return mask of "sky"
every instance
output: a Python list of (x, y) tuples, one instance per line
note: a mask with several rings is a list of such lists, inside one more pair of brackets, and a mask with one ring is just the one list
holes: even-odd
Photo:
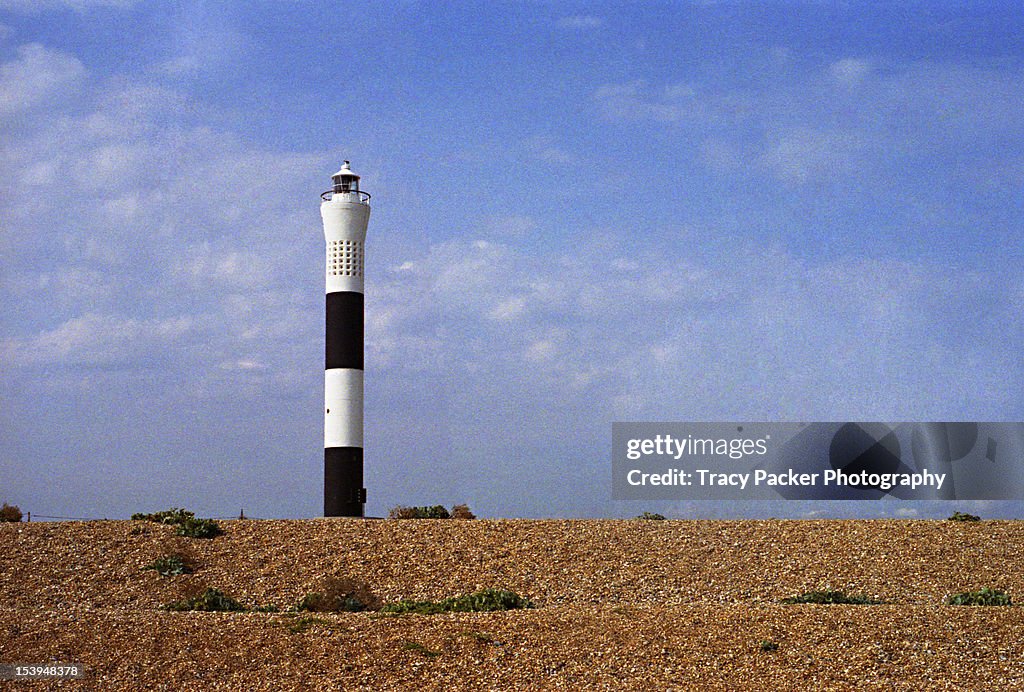
[[(314, 517), (323, 511), (323, 241), (318, 198), (342, 160), (349, 159), (372, 198), (366, 261), (366, 514), (380, 516), (396, 505), (465, 504), (484, 517), (627, 517), (654, 510), (672, 517), (947, 516), (953, 509), (941, 503), (642, 503), (611, 500), (612, 421), (1024, 421), (1024, 195), (1024, 8), (1019, 3), (625, 2), (368, 3), (86, 0), (0, 0), (0, 498), (38, 516), (112, 518), (183, 505), (203, 516)], [(959, 503), (989, 516), (1022, 516), (1020, 503)]]

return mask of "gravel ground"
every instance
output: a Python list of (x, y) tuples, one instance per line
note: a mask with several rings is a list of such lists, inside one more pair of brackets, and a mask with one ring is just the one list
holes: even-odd
[[(1024, 619), (1018, 607), (945, 607), (946, 595), (987, 586), (1005, 590), (1024, 602), (1024, 523), (923, 521), (776, 521), (480, 520), (472, 521), (221, 521), (225, 534), (211, 540), (177, 538), (170, 527), (130, 521), (0, 524), (0, 662), (81, 661), (87, 672), (86, 681), (0, 683), (20, 689), (614, 689), (1024, 689)], [(247, 605), (287, 609), (329, 575), (363, 580), (385, 603), (405, 598), (437, 600), (490, 587), (510, 589), (533, 600), (537, 608), (521, 611), (388, 617), (375, 613), (170, 613), (160, 605), (215, 586)], [(882, 606), (782, 605), (780, 599), (823, 587), (880, 599)], [(140, 568), (171, 552), (185, 553), (197, 566), (196, 574), (167, 577)]]

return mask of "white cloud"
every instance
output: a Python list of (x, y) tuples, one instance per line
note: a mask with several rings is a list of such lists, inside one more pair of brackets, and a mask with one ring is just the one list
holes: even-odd
[[(647, 82), (641, 79), (626, 83), (603, 85), (596, 90), (594, 97), (602, 111), (608, 118), (628, 120), (644, 120), (648, 119), (658, 122), (667, 123), (681, 121), (694, 115), (693, 108), (684, 103), (679, 103), (678, 94), (675, 102), (651, 94)], [(679, 92), (677, 88), (669, 87), (669, 91)]]
[(512, 297), (502, 301), (487, 313), (489, 319), (501, 321), (512, 321), (518, 318), (524, 314), (526, 307), (526, 299), (522, 297)]
[(720, 136), (714, 136), (707, 139), (701, 144), (700, 155), (702, 162), (713, 170), (720, 172), (729, 172), (738, 170), (743, 166), (745, 159), (744, 149), (738, 144)]
[(740, 123), (749, 119), (758, 105), (752, 100), (750, 95), (742, 92), (717, 92), (692, 83), (671, 83), (658, 88), (652, 86), (645, 80), (639, 79), (628, 82), (602, 85), (595, 90), (593, 97), (603, 115), (611, 120), (640, 121), (647, 120), (664, 124), (682, 123), (708, 125), (719, 125)]
[(570, 165), (578, 162), (577, 157), (564, 148), (558, 145), (554, 138), (546, 136), (538, 136), (529, 139), (525, 142), (528, 152), (531, 157), (546, 163), (562, 165)]
[(164, 72), (173, 77), (186, 76), (196, 74), (202, 69), (203, 65), (202, 59), (199, 54), (192, 54), (188, 55), (182, 55), (164, 62), (159, 69)]
[(850, 58), (846, 58), (835, 62), (830, 65), (828, 69), (829, 73), (840, 85), (850, 88), (858, 85), (869, 76), (872, 70), (872, 66), (870, 62), (866, 60)]
[(526, 359), (535, 363), (539, 363), (552, 360), (557, 355), (559, 348), (556, 342), (551, 339), (539, 339), (530, 343), (527, 347), (525, 355)]
[(251, 249), (238, 250), (234, 243), (220, 243), (216, 246), (207, 240), (180, 250), (180, 263), (173, 263), (169, 269), (172, 277), (194, 290), (215, 290), (221, 287), (242, 290), (272, 285), (273, 259), (264, 253)]
[(126, 365), (161, 354), (172, 345), (180, 343), (193, 327), (192, 319), (184, 316), (165, 319), (139, 320), (118, 316), (89, 313), (69, 320), (54, 329), (27, 338), (6, 338), (0, 341), (0, 358), (10, 367), (49, 367)]
[(792, 128), (778, 135), (768, 142), (766, 151), (761, 158), (762, 163), (771, 174), (784, 182), (795, 183), (805, 183), (812, 180), (828, 179), (848, 172), (849, 168), (854, 165), (860, 145), (855, 136), (849, 133), (829, 132), (808, 128)]
[(262, 370), (266, 368), (264, 364), (252, 359), (238, 359), (236, 360), (221, 362), (220, 367), (225, 370), (232, 371), (241, 371)]
[(217, 6), (192, 5), (178, 15), (169, 34), (170, 51), (175, 55), (158, 66), (158, 70), (174, 78), (186, 78), (227, 68), (237, 67), (242, 69), (251, 44), (247, 36), (227, 26), (218, 13)]
[(1019, 107), (1021, 95), (1024, 91), (1024, 69), (997, 69), (923, 62), (912, 65), (878, 80), (878, 101), (873, 107), (880, 108), (905, 131), (907, 123), (914, 123), (918, 138), (938, 140), (942, 146), (949, 147), (953, 135), (964, 138), (962, 146), (969, 147), (1009, 135), (1018, 138), (1024, 125), (1024, 115)]
[[(116, 82), (109, 85), (94, 85), (94, 110), (73, 122), (74, 126), (96, 141), (121, 140), (139, 143), (149, 140), (164, 141), (180, 136), (192, 121), (199, 120), (206, 115), (200, 102), (181, 93), (150, 83)], [(161, 175), (163, 170), (160, 166), (172, 162), (174, 158), (151, 161), (153, 175)], [(202, 132), (202, 128), (196, 128), (193, 133)], [(187, 148), (183, 148), (182, 154), (189, 153)]]
[(948, 157), (958, 151), (963, 175), (971, 175), (984, 187), (986, 181), (1015, 179), (1012, 166), (992, 171), (992, 156), (985, 156), (986, 150), (1006, 152), (1008, 142), (1019, 142), (1024, 125), (1019, 96), (1024, 92), (1024, 71), (1017, 68), (977, 67), (926, 61), (901, 64), (881, 64), (871, 58), (847, 57), (807, 69), (792, 61), (774, 65), (764, 80), (741, 88), (724, 89), (695, 81), (652, 83), (642, 79), (602, 85), (594, 90), (593, 99), (600, 113), (608, 120), (659, 124), (667, 126), (687, 125), (678, 135), (699, 140), (701, 161), (721, 174), (749, 170), (752, 165), (785, 184), (890, 179), (905, 176), (907, 157), (918, 162), (922, 156)]
[[(507, 240), (513, 239), (518, 240), (527, 238), (536, 231), (538, 226), (537, 222), (533, 217), (525, 215), (506, 215), (493, 218), (487, 221), (486, 227), (490, 234), (496, 237)], [(411, 268), (412, 263), (406, 262), (409, 266), (404, 268)]]
[[(368, 340), (372, 353), (367, 368), (386, 367), (393, 377), (402, 371), (429, 373), (432, 367), (443, 368), (434, 383), (452, 400), (474, 400), (482, 411), (497, 403), (492, 396), (511, 396), (528, 408), (552, 399), (591, 411), (596, 419), (614, 415), (687, 418), (763, 417), (767, 419), (926, 416), (989, 415), (1013, 396), (1008, 385), (1022, 369), (1005, 363), (1002, 378), (987, 378), (984, 399), (971, 397), (1004, 346), (985, 339), (980, 330), (957, 331), (946, 310), (962, 313), (990, 290), (981, 279), (966, 281), (943, 267), (896, 260), (843, 260), (808, 266), (784, 252), (745, 245), (681, 268), (671, 254), (630, 242), (609, 247), (581, 247), (571, 255), (539, 256), (527, 250), (496, 243), (445, 242), (410, 260), (417, 272), (397, 272), (368, 290)], [(454, 374), (442, 364), (472, 364), (472, 377)], [(608, 274), (609, 255), (627, 270)], [(492, 395), (483, 383), (502, 383)], [(968, 358), (973, 364), (966, 372), (960, 369)]]
[[(201, 104), (174, 91), (121, 78), (101, 82), (91, 79), (74, 57), (39, 46), (28, 46), (3, 70), (4, 84), (24, 93), (18, 107), (45, 103), (51, 109), (47, 118), (26, 118), (17, 131), (0, 140), (0, 165), (10, 173), (5, 184), (0, 252), (8, 259), (2, 285), (21, 304), (19, 320), (5, 325), (0, 360), (12, 377), (18, 368), (61, 367), (66, 377), (78, 366), (138, 374), (155, 358), (165, 360), (167, 380), (150, 387), (182, 387), (172, 373), (187, 367), (191, 391), (219, 398), (243, 384), (228, 377), (229, 372), (246, 373), (247, 387), (258, 381), (273, 382), (276, 394), (303, 391), (306, 373), (291, 362), (297, 343), (312, 343), (318, 322), (308, 317), (320, 303), (315, 290), (303, 292), (295, 277), (317, 277), (322, 252), (320, 231), (309, 227), (320, 185), (313, 178), (333, 165), (325, 156), (263, 150), (209, 125)], [(70, 90), (59, 85), (61, 69), (77, 89), (75, 99), (53, 98)], [(23, 75), (35, 75), (34, 88), (17, 82)], [(90, 386), (100, 386), (101, 375), (93, 373)]]
[[(514, 401), (522, 426), (539, 410), (556, 406), (558, 416), (600, 423), (613, 417), (728, 417), (960, 416), (1014, 406), (1007, 384), (1021, 369), (996, 355), (1004, 346), (972, 337), (956, 339), (942, 312), (930, 306), (928, 295), (966, 304), (984, 289), (971, 283), (954, 290), (945, 269), (904, 262), (834, 262), (807, 267), (785, 252), (726, 243), (699, 255), (596, 232), (568, 252), (547, 251), (525, 240), (538, 231), (535, 217), (510, 215), (483, 223), (485, 239), (439, 242), (394, 261), (395, 268), (367, 280), (367, 364), (369, 376), (402, 380), (445, 400), (451, 426), (480, 433)], [(231, 377), (244, 374), (249, 385), (306, 392), (310, 378), (296, 354), (316, 361), (322, 295), (295, 289), (295, 277), (320, 275), (320, 231), (309, 227), (308, 190), (320, 188), (310, 177), (337, 164), (317, 156), (257, 150), (228, 133), (193, 123), (203, 115), (174, 92), (126, 82), (97, 87), (83, 116), (64, 115), (0, 149), (15, 180), (8, 216), (27, 257), (44, 258), (34, 272), (23, 268), (18, 280), (29, 286), (45, 278), (63, 312), (31, 335), (3, 340), (4, 365), (37, 367), (45, 362), (128, 367), (144, 361), (147, 343), (168, 356), (195, 365), (191, 387), (209, 397), (243, 386)], [(716, 130), (718, 152), (708, 151), (725, 168), (748, 161), (781, 180), (797, 184), (838, 175), (866, 153), (857, 136), (832, 127), (774, 126), (755, 142), (738, 142)], [(602, 97), (631, 115), (671, 121), (715, 113), (743, 99), (682, 84), (656, 89), (640, 82), (608, 87)], [(254, 197), (235, 194), (234, 185), (244, 176), (252, 188), (275, 192)], [(58, 178), (72, 183), (52, 199), (37, 193)], [(64, 231), (56, 243), (39, 228), (56, 218)], [(940, 386), (966, 373), (971, 385)], [(528, 140), (541, 153), (555, 140)], [(144, 313), (155, 296), (157, 313)], [(954, 362), (974, 363), (954, 373)]]
[(78, 59), (66, 53), (49, 49), (39, 44), (32, 43), (18, 47), (17, 58), (0, 66), (0, 117), (22, 113), (59, 97), (65, 97), (81, 86), (87, 71)]
[(604, 22), (602, 18), (591, 15), (573, 15), (563, 17), (558, 20), (558, 26), (563, 28), (574, 29), (594, 29), (602, 26)]

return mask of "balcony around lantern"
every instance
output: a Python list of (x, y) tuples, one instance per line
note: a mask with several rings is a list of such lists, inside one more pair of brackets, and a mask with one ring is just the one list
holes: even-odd
[(336, 191), (332, 189), (321, 193), (321, 199), (326, 202), (339, 197), (340, 201), (368, 205), (371, 194), (361, 191)]

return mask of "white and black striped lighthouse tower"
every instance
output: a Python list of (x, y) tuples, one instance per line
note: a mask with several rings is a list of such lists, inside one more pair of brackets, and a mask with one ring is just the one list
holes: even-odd
[(321, 212), (326, 243), (326, 333), (325, 346), (324, 517), (363, 517), (366, 492), (363, 484), (364, 284), (364, 249), (370, 209), (370, 195), (359, 189), (359, 176), (350, 170), (349, 162), (345, 161), (340, 170), (332, 176), (333, 188), (322, 194)]

